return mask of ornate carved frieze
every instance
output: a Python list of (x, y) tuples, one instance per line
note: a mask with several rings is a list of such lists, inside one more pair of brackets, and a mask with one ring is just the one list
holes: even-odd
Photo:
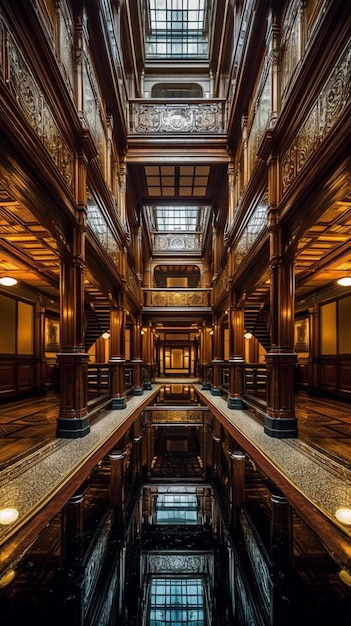
[(290, 83), (296, 68), (301, 58), (301, 10), (300, 1), (291, 4), (286, 14), (282, 28), (281, 51), (281, 92), (282, 104), (285, 101)]
[(200, 233), (188, 234), (157, 234), (155, 233), (153, 237), (154, 243), (154, 250), (162, 252), (175, 251), (201, 251), (201, 237)]
[(351, 84), (351, 42), (349, 42), (334, 68), (297, 135), (282, 159), (282, 168), (283, 194), (285, 194), (308, 160), (322, 140), (328, 134), (339, 117), (350, 98)]
[(177, 307), (196, 306), (206, 307), (209, 306), (209, 299), (210, 291), (188, 291), (186, 290), (174, 292), (170, 291), (149, 291), (145, 290), (145, 306)]
[(272, 82), (271, 69), (271, 59), (267, 59), (267, 66), (263, 75), (262, 76), (262, 83), (259, 87), (258, 93), (255, 104), (248, 141), (248, 166), (249, 170), (248, 174), (249, 178), (253, 171), (257, 161), (257, 154), (265, 132), (270, 127), (272, 109), (271, 104), (271, 86)]
[(134, 124), (132, 131), (139, 133), (214, 133), (224, 132), (223, 103), (176, 104), (160, 104), (134, 103), (132, 108)]
[[(18, 103), (28, 118), (30, 123), (53, 160), (68, 186), (72, 189), (73, 185), (73, 152), (66, 142), (55, 120), (49, 105), (40, 89), (20, 51), (11, 35), (7, 32), (8, 48), (7, 46), (8, 56), (8, 85), (15, 95)], [(1, 57), (2, 70), (6, 59)]]

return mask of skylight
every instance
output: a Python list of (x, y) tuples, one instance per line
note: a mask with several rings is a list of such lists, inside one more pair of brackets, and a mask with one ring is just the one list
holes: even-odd
[(205, 219), (207, 219), (208, 213), (208, 207), (198, 206), (156, 206), (152, 208), (152, 230), (159, 232), (177, 232), (181, 231), (190, 233), (203, 232), (205, 225)]
[(146, 59), (207, 59), (208, 53), (208, 33), (206, 0), (146, 0), (145, 33), (145, 49)]

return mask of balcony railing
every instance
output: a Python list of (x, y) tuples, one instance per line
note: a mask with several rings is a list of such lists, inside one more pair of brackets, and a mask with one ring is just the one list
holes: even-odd
[(171, 134), (222, 134), (225, 130), (225, 100), (216, 99), (210, 100), (209, 99), (190, 102), (182, 100), (174, 100), (166, 102), (157, 100), (141, 100), (136, 100), (130, 101), (130, 134), (152, 134), (156, 133)]
[(193, 290), (183, 289), (144, 289), (144, 307), (211, 307), (211, 289), (197, 289)]

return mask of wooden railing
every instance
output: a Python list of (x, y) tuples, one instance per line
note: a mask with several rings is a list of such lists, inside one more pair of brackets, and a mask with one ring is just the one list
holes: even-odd
[[(88, 364), (88, 396), (89, 400), (112, 395), (112, 369), (113, 365), (107, 363), (97, 364), (91, 363), (93, 364)], [(135, 365), (131, 363), (126, 363), (125, 368), (125, 392), (127, 396), (132, 395), (134, 390), (135, 382)], [(142, 386), (147, 378), (148, 371), (144, 366), (142, 369)]]

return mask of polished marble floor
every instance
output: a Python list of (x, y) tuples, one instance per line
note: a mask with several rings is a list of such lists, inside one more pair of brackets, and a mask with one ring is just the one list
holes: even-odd
[[(44, 397), (23, 399), (17, 402), (9, 402), (0, 404), (0, 470), (10, 465), (54, 440), (56, 436), (56, 419), (58, 415), (59, 403), (59, 397), (52, 392)], [(311, 398), (305, 392), (300, 392), (295, 398), (295, 410), (298, 421), (299, 439), (325, 453), (333, 459), (351, 469), (351, 404), (324, 398)]]

